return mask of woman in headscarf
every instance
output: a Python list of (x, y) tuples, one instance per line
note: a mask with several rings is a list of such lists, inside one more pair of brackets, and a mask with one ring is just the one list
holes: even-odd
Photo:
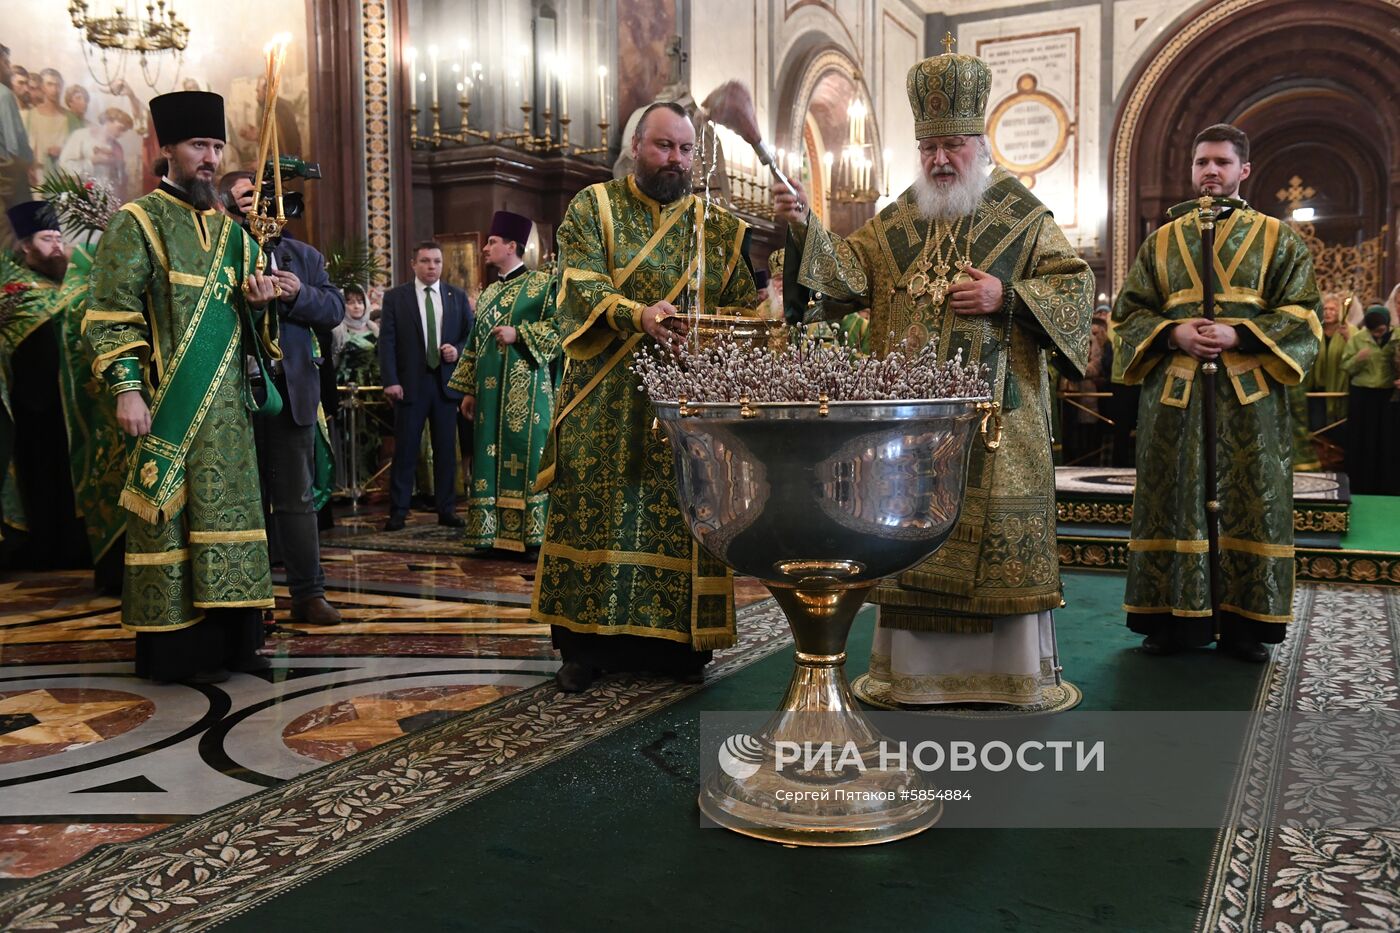
[[(337, 381), (340, 386), (378, 386), (380, 377), (377, 349), (379, 324), (371, 319), (365, 291), (360, 286), (352, 284), (344, 288), (346, 312), (342, 323), (335, 328), (334, 339)], [(363, 486), (378, 468), (383, 434), (380, 422), (379, 400), (361, 392), (357, 397), (359, 404), (356, 421), (355, 444), (357, 470), (354, 485)], [(344, 456), (338, 462), (349, 463), (351, 421), (348, 410), (342, 408), (338, 414), (339, 436), (345, 439)], [(347, 476), (345, 485), (351, 485)]]

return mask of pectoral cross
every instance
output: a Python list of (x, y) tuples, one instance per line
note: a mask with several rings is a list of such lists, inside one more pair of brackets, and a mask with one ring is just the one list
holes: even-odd
[[(906, 287), (912, 299), (918, 299), (927, 294), (935, 306), (941, 305), (946, 297), (950, 283), (948, 277), (951, 267), (944, 261), (931, 266), (923, 266), (910, 277)], [(936, 277), (930, 278), (930, 270)]]
[(932, 282), (930, 289), (930, 301), (935, 308), (941, 306), (946, 298), (949, 285), (948, 281), (945, 277), (941, 276)]
[(508, 470), (511, 474), (513, 479), (517, 479), (520, 471), (526, 467), (526, 463), (520, 462), (516, 454), (512, 453), (510, 460), (503, 464), (504, 468)]

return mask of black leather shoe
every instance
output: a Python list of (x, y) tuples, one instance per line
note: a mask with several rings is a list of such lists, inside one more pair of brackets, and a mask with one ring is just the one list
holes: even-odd
[(262, 655), (255, 654), (231, 667), (231, 670), (243, 673), (248, 673), (253, 674), (269, 670), (272, 666), (270, 660)]
[(1168, 632), (1157, 632), (1144, 638), (1141, 644), (1141, 649), (1143, 653), (1156, 656), (1163, 656), (1176, 653), (1180, 647)]
[(406, 526), (405, 516), (391, 516), (384, 526), (384, 531), (389, 532), (401, 530)]
[(321, 596), (299, 601), (294, 601), (291, 608), (291, 621), (305, 624), (331, 626), (338, 625), (343, 622), (342, 615)]
[(210, 685), (223, 683), (229, 679), (231, 675), (227, 670), (221, 669), (216, 669), (212, 670), (199, 672), (182, 681), (183, 683), (201, 685)]
[(1252, 663), (1263, 663), (1268, 661), (1270, 657), (1269, 649), (1263, 644), (1257, 641), (1230, 639), (1219, 642), (1219, 648), (1239, 660)]
[(584, 691), (591, 685), (597, 674), (596, 669), (575, 661), (564, 663), (556, 673), (555, 678), (557, 685), (561, 691), (569, 693), (579, 693)]
[(441, 526), (460, 528), (465, 526), (464, 520), (454, 514), (448, 514), (444, 515), (439, 515), (438, 524)]

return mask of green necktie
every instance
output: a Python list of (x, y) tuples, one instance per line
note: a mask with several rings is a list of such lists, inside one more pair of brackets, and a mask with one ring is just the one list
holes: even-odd
[(440, 348), (437, 339), (437, 322), (432, 290), (431, 286), (425, 286), (425, 305), (427, 325), (426, 342), (426, 356), (428, 368), (435, 371), (440, 363)]

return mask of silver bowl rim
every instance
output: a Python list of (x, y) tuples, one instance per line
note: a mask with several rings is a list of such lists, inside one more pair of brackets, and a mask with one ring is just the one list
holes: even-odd
[[(708, 414), (725, 414), (738, 411), (742, 406), (759, 412), (804, 411), (825, 408), (830, 411), (845, 411), (920, 408), (947, 408), (970, 409), (974, 406), (992, 402), (991, 396), (926, 399), (880, 399), (782, 402), (685, 402), (686, 409), (691, 415)], [(669, 414), (679, 411), (680, 400), (653, 400), (652, 404), (659, 414)]]

